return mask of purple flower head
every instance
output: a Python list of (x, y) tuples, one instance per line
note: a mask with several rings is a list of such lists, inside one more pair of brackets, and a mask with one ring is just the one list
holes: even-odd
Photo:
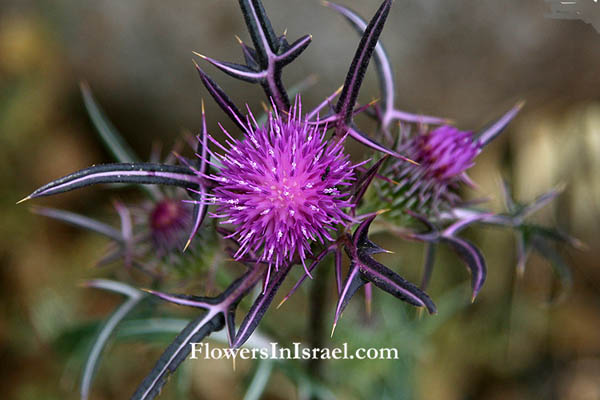
[(392, 209), (396, 210), (398, 215), (402, 214), (405, 208), (421, 214), (429, 215), (460, 203), (461, 199), (457, 192), (460, 182), (470, 182), (464, 171), (474, 165), (474, 160), (481, 150), (480, 142), (474, 140), (472, 132), (461, 131), (454, 127), (445, 125), (423, 134), (419, 134), (409, 139), (402, 149), (409, 157), (417, 161), (420, 165), (414, 165), (406, 163), (395, 163), (387, 169), (386, 175), (392, 178), (397, 184), (383, 184), (382, 195), (391, 203)]
[(473, 141), (473, 133), (460, 131), (456, 127), (444, 125), (426, 134), (416, 136), (411, 142), (409, 149), (410, 156), (420, 163), (428, 178), (436, 179), (440, 182), (446, 182), (455, 178), (474, 165), (474, 159), (480, 150), (479, 144)]
[(268, 114), (268, 121), (260, 127), (251, 114), (245, 127), (245, 137), (241, 140), (234, 139), (226, 132), (228, 149), (210, 138), (224, 152), (214, 155), (221, 163), (218, 172), (208, 177), (218, 183), (208, 200), (218, 205), (216, 212), (208, 215), (222, 219), (221, 223), (236, 225), (233, 236), (239, 241), (240, 246), (234, 257), (240, 259), (247, 254), (257, 254), (258, 260), (279, 266), (290, 262), (298, 255), (303, 264), (310, 251), (311, 241), (325, 242), (334, 240), (328, 232), (338, 225), (351, 219), (343, 210), (351, 205), (345, 188), (354, 180), (353, 168), (348, 156), (344, 151), (342, 141), (331, 143), (325, 141), (325, 130), (301, 118), (301, 107), (298, 100), (287, 117), (283, 118), (276, 111)]
[(175, 250), (181, 250), (186, 242), (189, 232), (192, 220), (192, 211), (190, 206), (180, 200), (166, 198), (155, 203), (150, 211), (148, 219), (152, 240), (159, 254), (166, 254)]

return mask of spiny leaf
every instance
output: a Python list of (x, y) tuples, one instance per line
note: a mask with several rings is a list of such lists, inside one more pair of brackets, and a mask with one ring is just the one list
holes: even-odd
[(255, 49), (249, 48), (239, 39), (248, 66), (218, 61), (202, 56), (208, 61), (231, 76), (248, 82), (261, 84), (269, 100), (282, 111), (287, 111), (290, 107), (290, 100), (282, 81), (282, 74), (283, 68), (299, 56), (308, 46), (313, 38), (309, 35), (305, 35), (291, 45), (287, 41), (286, 35), (277, 38), (260, 0), (238, 0)]
[(352, 203), (358, 206), (367, 190), (380, 168), (383, 163), (388, 158), (385, 156), (378, 161), (358, 179), (354, 185)]
[(260, 71), (258, 72), (246, 66), (234, 63), (226, 62), (219, 61), (195, 52), (196, 56), (197, 55), (222, 71), (234, 78), (251, 83), (258, 83), (262, 81), (266, 76), (266, 71)]
[(366, 282), (361, 273), (357, 263), (353, 260), (350, 266), (347, 277), (339, 295), (336, 307), (334, 322), (331, 334), (333, 336), (337, 323), (348, 303), (353, 296)]
[(361, 132), (355, 127), (348, 127), (347, 130), (348, 135), (360, 143), (375, 150), (391, 156), (401, 160), (406, 161), (418, 165), (416, 162), (388, 148), (369, 137), (365, 134)]
[(342, 252), (341, 248), (336, 248), (335, 253), (335, 259), (334, 263), (335, 267), (335, 274), (336, 284), (338, 296), (341, 294), (342, 288)]
[(345, 125), (350, 125), (352, 118), (352, 112), (368, 65), (383, 28), (393, 1), (389, 0), (385, 0), (377, 11), (364, 32), (346, 77), (344, 87), (335, 108), (336, 113), (343, 117), (340, 120), (339, 130)]
[(291, 268), (290, 266), (281, 266), (275, 276), (271, 278), (266, 288), (258, 297), (255, 301), (241, 324), (234, 341), (232, 348), (238, 348), (245, 343), (257, 327), (262, 318), (273, 300), (278, 290)]
[(28, 199), (52, 195), (62, 193), (94, 184), (115, 183), (155, 184), (179, 186), (186, 188), (193, 188), (198, 186), (198, 181), (193, 171), (186, 167), (170, 165), (146, 163), (119, 163), (117, 164), (103, 164), (90, 167), (65, 176), (41, 187), (28, 196)]
[(172, 343), (167, 348), (163, 353), (148, 376), (146, 376), (131, 398), (133, 400), (140, 400), (153, 399), (159, 394), (162, 388), (166, 383), (168, 378), (187, 357), (191, 351), (190, 343), (195, 343), (200, 342), (207, 336), (213, 332), (222, 329), (224, 325), (223, 315), (214, 311), (210, 311), (202, 316), (197, 318), (188, 324), (184, 330), (180, 332)]
[(409, 282), (393, 271), (370, 257), (361, 257), (360, 262), (358, 265), (363, 278), (371, 282), (377, 287), (410, 304), (419, 307), (426, 307), (430, 314), (435, 314), (437, 311), (435, 305), (428, 295), (415, 285)]
[(520, 101), (512, 108), (495, 122), (493, 123), (487, 128), (475, 135), (482, 148), (488, 144), (500, 134), (504, 129), (516, 116), (523, 107), (525, 103), (522, 101)]
[(434, 243), (425, 243), (425, 257), (422, 280), (420, 287), (422, 290), (426, 290), (431, 279), (435, 262), (436, 244)]
[(294, 286), (288, 293), (280, 303), (277, 307), (278, 308), (294, 294), (295, 292), (305, 280), (313, 270), (315, 268), (320, 264), (324, 257), (328, 255), (330, 252), (334, 251), (335, 247), (333, 248), (327, 248), (322, 251), (316, 256), (314, 260), (307, 269), (307, 270)]
[(234, 103), (216, 83), (202, 70), (198, 64), (194, 63), (203, 84), (215, 101), (237, 126), (243, 131), (247, 128), (240, 122), (245, 120), (242, 114)]
[(559, 279), (563, 289), (562, 296), (571, 289), (573, 282), (572, 271), (560, 255), (553, 246), (547, 243), (542, 239), (538, 237), (533, 237), (530, 242), (532, 247), (543, 257), (549, 262), (553, 270)]
[[(375, 48), (375, 52), (373, 57), (377, 68), (379, 81), (382, 94), (382, 107), (385, 109), (394, 105), (395, 88), (392, 68), (389, 59), (383, 46), (379, 40)], [(364, 35), (366, 29), (369, 24), (353, 11), (343, 6), (326, 1), (323, 3), (328, 7), (329, 7), (338, 12), (345, 17), (360, 35)]]
[(449, 236), (445, 236), (440, 239), (443, 242), (450, 245), (452, 248), (464, 262), (471, 273), (472, 285), (472, 301), (474, 301), (485, 281), (487, 273), (487, 270), (485, 260), (479, 249), (473, 244), (467, 240), (456, 237)]
[(259, 62), (262, 68), (266, 68), (269, 62), (267, 54), (276, 52), (278, 41), (270, 22), (263, 7), (261, 2), (257, 0), (239, 0), (240, 7), (244, 16), (245, 21), (252, 40), (255, 47)]
[[(193, 199), (197, 201), (194, 205), (193, 214), (193, 226), (185, 246), (184, 251), (188, 248), (203, 222), (208, 210), (205, 200), (208, 193), (205, 186), (201, 185), (199, 191), (188, 191)], [(210, 164), (210, 154), (208, 151), (208, 132), (204, 105), (204, 101), (202, 101), (201, 114), (202, 112), (202, 130), (199, 137), (196, 151), (197, 155), (196, 160), (196, 168), (199, 173), (203, 175), (208, 175)]]

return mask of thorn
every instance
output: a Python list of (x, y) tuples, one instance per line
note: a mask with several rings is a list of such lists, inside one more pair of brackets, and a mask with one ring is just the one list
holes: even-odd
[(184, 247), (183, 252), (187, 252), (186, 251), (190, 245), (192, 240), (192, 238), (189, 238)]
[(380, 101), (380, 99), (378, 98), (374, 98), (376, 99), (370, 100), (372, 101), (368, 103), (367, 106), (370, 107), (374, 105)]
[(201, 54), (194, 51), (192, 53), (197, 56), (205, 60), (209, 58)]
[(418, 166), (421, 164), (413, 160), (406, 157), (403, 157), (403, 160), (408, 162), (414, 165)]
[(321, 2), (323, 6), (329, 7), (331, 3), (329, 1), (323, 0)]
[(336, 322), (334, 322), (331, 333), (330, 337), (333, 337), (337, 324), (337, 320)]
[(376, 214), (377, 216), (390, 211), (390, 209), (384, 209), (377, 211)]
[(276, 307), (276, 309), (278, 309), (287, 301), (288, 297), (287, 295)]
[(418, 320), (422, 320), (424, 312), (424, 308), (423, 307), (419, 307), (417, 310), (417, 318)]
[(476, 298), (477, 294), (475, 293), (473, 293), (471, 299), (471, 304), (473, 304)]
[(264, 110), (264, 111), (268, 113), (270, 111), (268, 105), (263, 101), (261, 101), (261, 104)]
[(239, 44), (242, 45), (244, 44), (242, 40), (238, 35), (234, 35)]
[(287, 35), (288, 28), (285, 28), (283, 32), (283, 36), (286, 37)]
[(152, 295), (156, 295), (156, 292), (150, 289), (145, 288), (141, 288), (138, 290), (140, 290), (147, 293)]
[(515, 107), (519, 109), (519, 110), (523, 108), (525, 106), (526, 102), (526, 100), (521, 100), (517, 102)]
[(17, 202), (16, 203), (17, 205), (29, 200), (33, 197), (30, 196), (28, 196), (24, 198)]
[(205, 114), (205, 106), (204, 99), (201, 99), (201, 110), (203, 117)]

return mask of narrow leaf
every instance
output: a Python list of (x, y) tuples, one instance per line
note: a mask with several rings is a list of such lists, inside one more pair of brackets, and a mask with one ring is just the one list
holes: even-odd
[(260, 400), (262, 397), (272, 373), (273, 369), (273, 361), (269, 359), (265, 360), (260, 360), (258, 363), (258, 367), (256, 371), (244, 396), (243, 400)]
[(209, 311), (204, 315), (194, 320), (188, 324), (184, 330), (179, 333), (175, 339), (162, 354), (149, 375), (147, 375), (131, 398), (133, 400), (142, 400), (155, 398), (166, 383), (168, 378), (187, 357), (191, 351), (190, 343), (195, 343), (200, 342), (208, 335), (223, 328), (224, 322), (222, 314), (213, 311)]
[(139, 162), (138, 158), (121, 136), (116, 128), (112, 124), (96, 101), (88, 84), (82, 81), (80, 88), (86, 109), (91, 120), (94, 126), (98, 132), (101, 138), (109, 150), (114, 156), (118, 162), (125, 163)]
[(90, 282), (87, 286), (101, 288), (127, 295), (129, 299), (120, 305), (111, 316), (105, 322), (95, 339), (91, 350), (87, 358), (82, 376), (80, 391), (81, 399), (86, 400), (89, 396), (92, 380), (101, 355), (110, 337), (117, 326), (144, 297), (143, 293), (133, 288), (119, 282), (109, 281), (100, 281)]
[(560, 186), (541, 195), (536, 198), (532, 203), (527, 205), (522, 209), (520, 214), (524, 217), (531, 215), (535, 213), (544, 207), (555, 199), (559, 195), (563, 192), (565, 186)]
[(343, 117), (340, 121), (346, 125), (350, 124), (352, 117), (352, 112), (358, 96), (359, 91), (363, 81), (365, 73), (376, 45), (378, 41), (393, 1), (389, 0), (385, 0), (376, 13), (365, 30), (358, 47), (345, 80), (344, 87), (341, 94), (335, 109), (336, 113)]
[(573, 285), (573, 280), (571, 268), (567, 265), (563, 259), (553, 246), (547, 243), (542, 239), (535, 237), (531, 239), (531, 246), (542, 256), (548, 260), (553, 270), (559, 279), (562, 286), (566, 293)]
[(341, 294), (342, 288), (342, 252), (340, 248), (337, 248), (335, 252), (335, 274), (336, 284), (338, 296)]
[(123, 242), (123, 235), (116, 229), (108, 225), (85, 216), (67, 211), (50, 208), (40, 207), (35, 207), (31, 210), (36, 214), (41, 215), (61, 221), (71, 225), (98, 233), (118, 242)]
[(312, 35), (305, 35), (296, 41), (284, 52), (276, 57), (277, 63), (282, 67), (289, 64), (295, 60), (310, 44), (312, 40)]
[(316, 256), (313, 262), (308, 266), (307, 270), (294, 286), (288, 293), (277, 307), (278, 308), (294, 294), (295, 292), (305, 280), (305, 279), (309, 277), (308, 273), (312, 273), (313, 269), (317, 267), (326, 255), (327, 255), (334, 250), (330, 248), (326, 248)]
[(275, 53), (278, 40), (273, 30), (269, 20), (260, 1), (258, 0), (239, 0), (240, 7), (244, 16), (245, 21), (252, 40), (255, 47), (259, 62), (262, 68), (268, 67), (268, 55)]
[[(373, 57), (376, 65), (382, 96), (382, 107), (387, 110), (392, 108), (395, 102), (394, 98), (395, 94), (394, 76), (389, 59), (383, 46), (378, 40)], [(343, 6), (326, 1), (323, 3), (328, 7), (338, 12), (346, 18), (358, 33), (362, 36), (367, 28), (368, 23), (353, 11)]]
[(392, 150), (387, 148), (373, 139), (364, 134), (354, 127), (349, 127), (347, 131), (350, 137), (362, 144), (375, 150), (391, 156), (401, 160), (409, 162), (413, 164), (417, 164), (416, 162)]
[(231, 76), (238, 79), (251, 83), (258, 83), (266, 77), (266, 70), (264, 71), (257, 72), (246, 66), (234, 63), (226, 62), (219, 61), (195, 52), (196, 56), (197, 55), (222, 71)]
[(488, 144), (500, 134), (504, 129), (516, 116), (524, 105), (524, 101), (520, 101), (512, 108), (505, 114), (487, 128), (475, 135), (479, 142), (482, 148)]
[(178, 305), (199, 308), (205, 309), (207, 310), (213, 308), (214, 305), (219, 303), (214, 298), (194, 296), (192, 295), (172, 294), (166, 293), (150, 290), (145, 289), (146, 292), (163, 300)]
[[(193, 214), (193, 226), (185, 246), (184, 251), (188, 248), (203, 222), (208, 210), (208, 207), (205, 201), (207, 194), (207, 188), (202, 184), (199, 191), (188, 191), (193, 199), (197, 201), (194, 205)], [(199, 137), (196, 152), (197, 152), (196, 167), (200, 174), (208, 175), (210, 156), (208, 149), (208, 132), (205, 112), (204, 103), (203, 100), (201, 109), (202, 115), (202, 131)]]
[(170, 165), (145, 163), (119, 163), (117, 164), (103, 164), (90, 167), (76, 172), (56, 180), (35, 190), (28, 198), (35, 198), (57, 194), (95, 184), (116, 183), (155, 184), (179, 186), (186, 188), (193, 188), (198, 186), (198, 180), (193, 171), (186, 167)]
[(194, 63), (203, 84), (215, 101), (237, 126), (243, 131), (247, 128), (240, 122), (245, 120), (242, 114), (234, 103), (216, 83), (200, 68), (198, 64)]
[(421, 283), (420, 287), (422, 290), (426, 290), (429, 284), (432, 275), (435, 262), (436, 244), (428, 242), (429, 243), (425, 243), (425, 258), (424, 263), (423, 274)]
[(281, 266), (273, 278), (271, 278), (266, 288), (258, 297), (255, 301), (241, 324), (234, 341), (232, 348), (238, 348), (245, 343), (257, 327), (262, 318), (273, 300), (278, 290), (291, 268), (290, 266)]
[(478, 248), (467, 240), (455, 237), (447, 237), (445, 236), (440, 238), (441, 241), (449, 244), (452, 248), (464, 262), (471, 273), (472, 285), (472, 301), (474, 301), (482, 286), (486, 279), (487, 271), (485, 260)]
[(333, 336), (334, 331), (341, 316), (349, 301), (354, 295), (367, 281), (362, 278), (357, 262), (352, 262), (349, 269), (348, 274), (338, 298), (335, 314), (333, 327), (331, 335)]
[(368, 188), (377, 174), (380, 168), (383, 163), (387, 158), (387, 156), (384, 156), (365, 172), (361, 176), (356, 182), (354, 186), (354, 193), (352, 203), (358, 206)]
[(370, 257), (362, 257), (358, 266), (363, 277), (381, 289), (406, 302), (418, 307), (426, 307), (430, 314), (437, 313), (435, 305), (428, 295), (415, 285), (409, 282), (393, 271)]

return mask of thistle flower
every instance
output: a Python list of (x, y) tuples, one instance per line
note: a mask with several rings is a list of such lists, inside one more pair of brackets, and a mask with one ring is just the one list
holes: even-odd
[[(447, 125), (410, 137), (394, 138), (389, 128), (393, 121), (435, 125), (447, 123), (445, 119), (406, 113), (395, 108), (395, 91), (392, 68), (379, 39), (394, 0), (383, 0), (369, 23), (349, 9), (326, 1), (326, 5), (342, 14), (362, 36), (342, 86), (304, 116), (298, 98), (293, 106), (282, 78), (284, 68), (301, 55), (313, 39), (309, 34), (290, 44), (285, 34), (277, 36), (260, 0), (238, 0), (254, 47), (240, 41), (246, 64), (233, 64), (197, 54), (205, 61), (236, 79), (260, 85), (273, 106), (266, 123), (259, 125), (250, 111), (246, 118), (220, 86), (196, 64), (202, 82), (208, 93), (245, 136), (237, 141), (227, 131), (224, 145), (208, 135), (204, 106), (194, 161), (177, 155), (180, 163), (153, 157), (152, 162), (141, 162), (105, 118), (85, 84), (82, 88), (87, 109), (102, 138), (119, 162), (93, 166), (64, 176), (37, 189), (21, 201), (67, 192), (93, 184), (114, 183), (169, 186), (177, 191), (172, 193), (144, 185), (152, 201), (142, 207), (142, 218), (132, 219), (128, 208), (118, 204), (121, 230), (73, 213), (47, 209), (40, 213), (101, 233), (118, 243), (111, 258), (137, 262), (138, 255), (146, 256), (159, 265), (176, 265), (180, 248), (187, 249), (198, 235), (206, 240), (194, 244), (201, 251), (184, 253), (196, 266), (210, 265), (198, 258), (221, 250), (211, 232), (238, 243), (230, 253), (248, 268), (219, 295), (210, 297), (149, 291), (152, 295), (178, 305), (202, 310), (169, 345), (131, 398), (145, 400), (154, 398), (190, 352), (191, 345), (224, 328), (231, 348), (239, 348), (250, 338), (271, 305), (293, 265), (302, 263), (306, 271), (283, 301), (332, 253), (338, 295), (333, 329), (352, 297), (363, 287), (369, 305), (373, 286), (414, 306), (436, 313), (435, 303), (424, 291), (432, 274), (437, 245), (448, 246), (464, 262), (472, 277), (472, 299), (480, 292), (487, 275), (485, 259), (476, 245), (458, 235), (467, 227), (477, 224), (497, 225), (515, 229), (523, 258), (532, 248), (563, 264), (545, 241), (577, 242), (556, 230), (523, 222), (524, 218), (555, 196), (550, 192), (526, 207), (508, 200), (509, 213), (496, 215), (485, 210), (460, 209), (459, 184), (470, 183), (466, 173), (483, 147), (497, 137), (522, 108), (521, 102), (476, 135)], [(371, 256), (387, 251), (372, 241), (369, 231), (374, 220), (384, 213), (383, 208), (392, 210), (384, 216), (408, 214), (422, 225), (419, 229), (406, 229), (405, 224), (378, 220), (388, 231), (403, 239), (426, 243), (427, 249), (421, 288), (413, 284)], [(124, 294), (129, 298), (106, 322), (89, 357), (82, 381), (81, 397), (86, 399), (98, 354), (112, 330), (146, 294), (117, 282), (96, 282), (90, 285)], [(357, 106), (362, 80), (373, 57), (381, 86), (381, 106), (374, 106), (379, 125), (377, 132), (363, 132), (353, 119), (366, 108)], [(375, 152), (377, 161), (355, 178), (356, 168), (370, 160), (352, 165), (342, 146), (347, 135)], [(238, 305), (263, 280), (265, 289), (257, 296), (237, 328)], [(234, 229), (202, 225), (209, 205), (217, 205), (211, 216)], [(379, 182), (385, 206), (368, 198), (372, 182)], [(349, 260), (346, 277), (342, 271), (344, 252)], [(220, 149), (220, 154), (208, 149), (209, 139)], [(185, 191), (194, 207), (180, 202)], [(321, 298), (310, 299), (321, 310)], [(190, 271), (193, 265), (183, 265), (181, 270)], [(357, 210), (364, 202), (367, 213)], [(328, 127), (333, 134), (325, 141)], [(328, 105), (332, 109), (319, 118)], [(270, 279), (273, 263), (277, 271)], [(320, 328), (312, 324), (318, 337)]]
[(192, 210), (190, 206), (177, 199), (164, 198), (154, 204), (148, 215), (148, 225), (150, 229), (151, 238), (158, 255), (162, 256), (174, 251), (181, 251), (187, 241), (192, 222)]
[(474, 165), (474, 160), (481, 149), (480, 141), (474, 140), (473, 132), (461, 131), (452, 126), (444, 125), (426, 133), (417, 135), (409, 139), (404, 146), (407, 155), (420, 164), (396, 163), (387, 169), (386, 174), (398, 183), (383, 185), (383, 197), (393, 198), (392, 203), (394, 209), (402, 209), (407, 208), (420, 213), (429, 215), (459, 204), (461, 200), (457, 192), (461, 182), (471, 184), (465, 172)]
[(474, 158), (478, 154), (480, 147), (478, 143), (473, 141), (473, 132), (463, 132), (452, 126), (442, 126), (424, 135), (417, 135), (410, 144), (409, 151), (425, 171), (427, 178), (434, 179), (439, 182), (448, 182), (458, 177), (469, 168), (474, 165)]
[(240, 260), (245, 254), (262, 252), (258, 261), (274, 264), (277, 270), (280, 265), (290, 263), (298, 255), (303, 265), (310, 251), (311, 241), (318, 241), (323, 244), (334, 240), (328, 231), (336, 229), (336, 225), (352, 220), (343, 210), (350, 206), (348, 191), (343, 191), (354, 179), (353, 169), (349, 157), (344, 151), (342, 141), (328, 144), (324, 137), (327, 128), (323, 129), (302, 118), (298, 99), (287, 117), (283, 119), (276, 110), (268, 114), (268, 121), (260, 127), (250, 113), (245, 128), (245, 138), (236, 141), (227, 131), (229, 149), (210, 138), (224, 153), (214, 155), (222, 164), (216, 173), (206, 177), (218, 183), (207, 201), (218, 205), (216, 212), (208, 215), (222, 219), (221, 224), (232, 224), (237, 227), (231, 236), (236, 238), (241, 245), (233, 257)]

